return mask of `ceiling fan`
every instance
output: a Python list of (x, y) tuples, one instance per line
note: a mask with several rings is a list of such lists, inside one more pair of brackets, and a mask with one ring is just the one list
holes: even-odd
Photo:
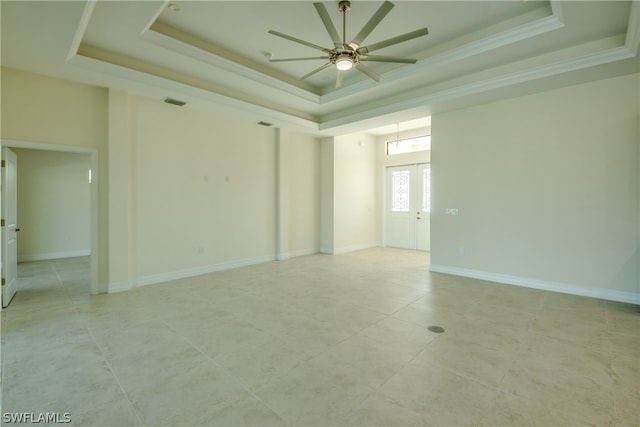
[(390, 56), (370, 55), (371, 52), (429, 34), (428, 29), (424, 28), (365, 46), (361, 46), (363, 42), (395, 5), (389, 1), (385, 1), (350, 43), (346, 43), (346, 12), (351, 9), (351, 2), (344, 0), (339, 2), (339, 9), (343, 16), (343, 30), (341, 39), (323, 3), (318, 2), (314, 3), (317, 12), (334, 44), (332, 50), (315, 44), (271, 29), (268, 33), (324, 52), (327, 56), (277, 59), (270, 59), (270, 62), (303, 61), (310, 60), (327, 59), (329, 62), (322, 66), (301, 77), (301, 81), (333, 65), (338, 69), (336, 87), (341, 87), (345, 71), (355, 68), (375, 81), (379, 81), (382, 77), (363, 64), (365, 61), (378, 62), (416, 64), (417, 59)]

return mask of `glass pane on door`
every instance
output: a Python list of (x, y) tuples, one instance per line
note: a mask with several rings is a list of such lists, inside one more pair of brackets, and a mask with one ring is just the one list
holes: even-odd
[(401, 171), (392, 171), (392, 184), (391, 188), (392, 196), (392, 212), (408, 212), (410, 209), (410, 171), (406, 170)]

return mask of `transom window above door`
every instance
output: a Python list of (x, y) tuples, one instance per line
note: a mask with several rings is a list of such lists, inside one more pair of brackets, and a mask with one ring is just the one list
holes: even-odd
[(416, 137), (386, 141), (386, 155), (393, 155), (410, 153), (422, 151), (427, 151), (431, 149), (431, 136), (429, 135)]

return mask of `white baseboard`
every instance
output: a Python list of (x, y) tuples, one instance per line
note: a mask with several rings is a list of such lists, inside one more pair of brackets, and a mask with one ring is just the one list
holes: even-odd
[(494, 273), (476, 270), (432, 264), (429, 271), (483, 280), (512, 285), (569, 294), (635, 304), (640, 304), (640, 293), (600, 288), (590, 288), (564, 283), (548, 281), (538, 279)]
[[(306, 249), (282, 254), (277, 258), (274, 256), (263, 256), (227, 262), (191, 269), (140, 277), (135, 282), (135, 286), (144, 286), (197, 276), (219, 271), (252, 265), (279, 260), (285, 260), (294, 257), (314, 254), (318, 253), (318, 249)], [(127, 291), (133, 288), (128, 281), (109, 283), (109, 294)]]
[(17, 262), (27, 262), (57, 259), (77, 257), (88, 256), (90, 255), (90, 249), (85, 250), (67, 251), (60, 252), (40, 253), (41, 254), (22, 255), (17, 257)]
[(282, 261), (297, 257), (311, 255), (320, 253), (320, 250), (317, 248), (309, 248), (307, 249), (297, 250), (289, 252), (284, 252), (277, 255), (276, 258), (278, 261)]
[(237, 260), (226, 262), (190, 269), (152, 275), (142, 277), (135, 279), (135, 286), (143, 286), (166, 282), (185, 278), (192, 277), (225, 270), (268, 262), (276, 260), (275, 254), (257, 257)]
[(320, 251), (321, 253), (338, 255), (361, 250), (372, 248), (380, 246), (378, 242), (374, 242), (374, 243), (354, 245), (346, 246), (338, 248), (321, 248)]
[(118, 282), (110, 283), (108, 287), (108, 293), (110, 294), (127, 291), (131, 289), (130, 285), (128, 281), (122, 281)]

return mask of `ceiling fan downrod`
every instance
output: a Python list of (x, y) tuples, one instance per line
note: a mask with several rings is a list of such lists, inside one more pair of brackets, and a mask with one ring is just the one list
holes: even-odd
[(351, 5), (350, 1), (344, 0), (343, 0), (339, 2), (339, 9), (341, 12), (343, 16), (343, 44), (346, 49), (346, 12), (350, 10), (351, 9)]

